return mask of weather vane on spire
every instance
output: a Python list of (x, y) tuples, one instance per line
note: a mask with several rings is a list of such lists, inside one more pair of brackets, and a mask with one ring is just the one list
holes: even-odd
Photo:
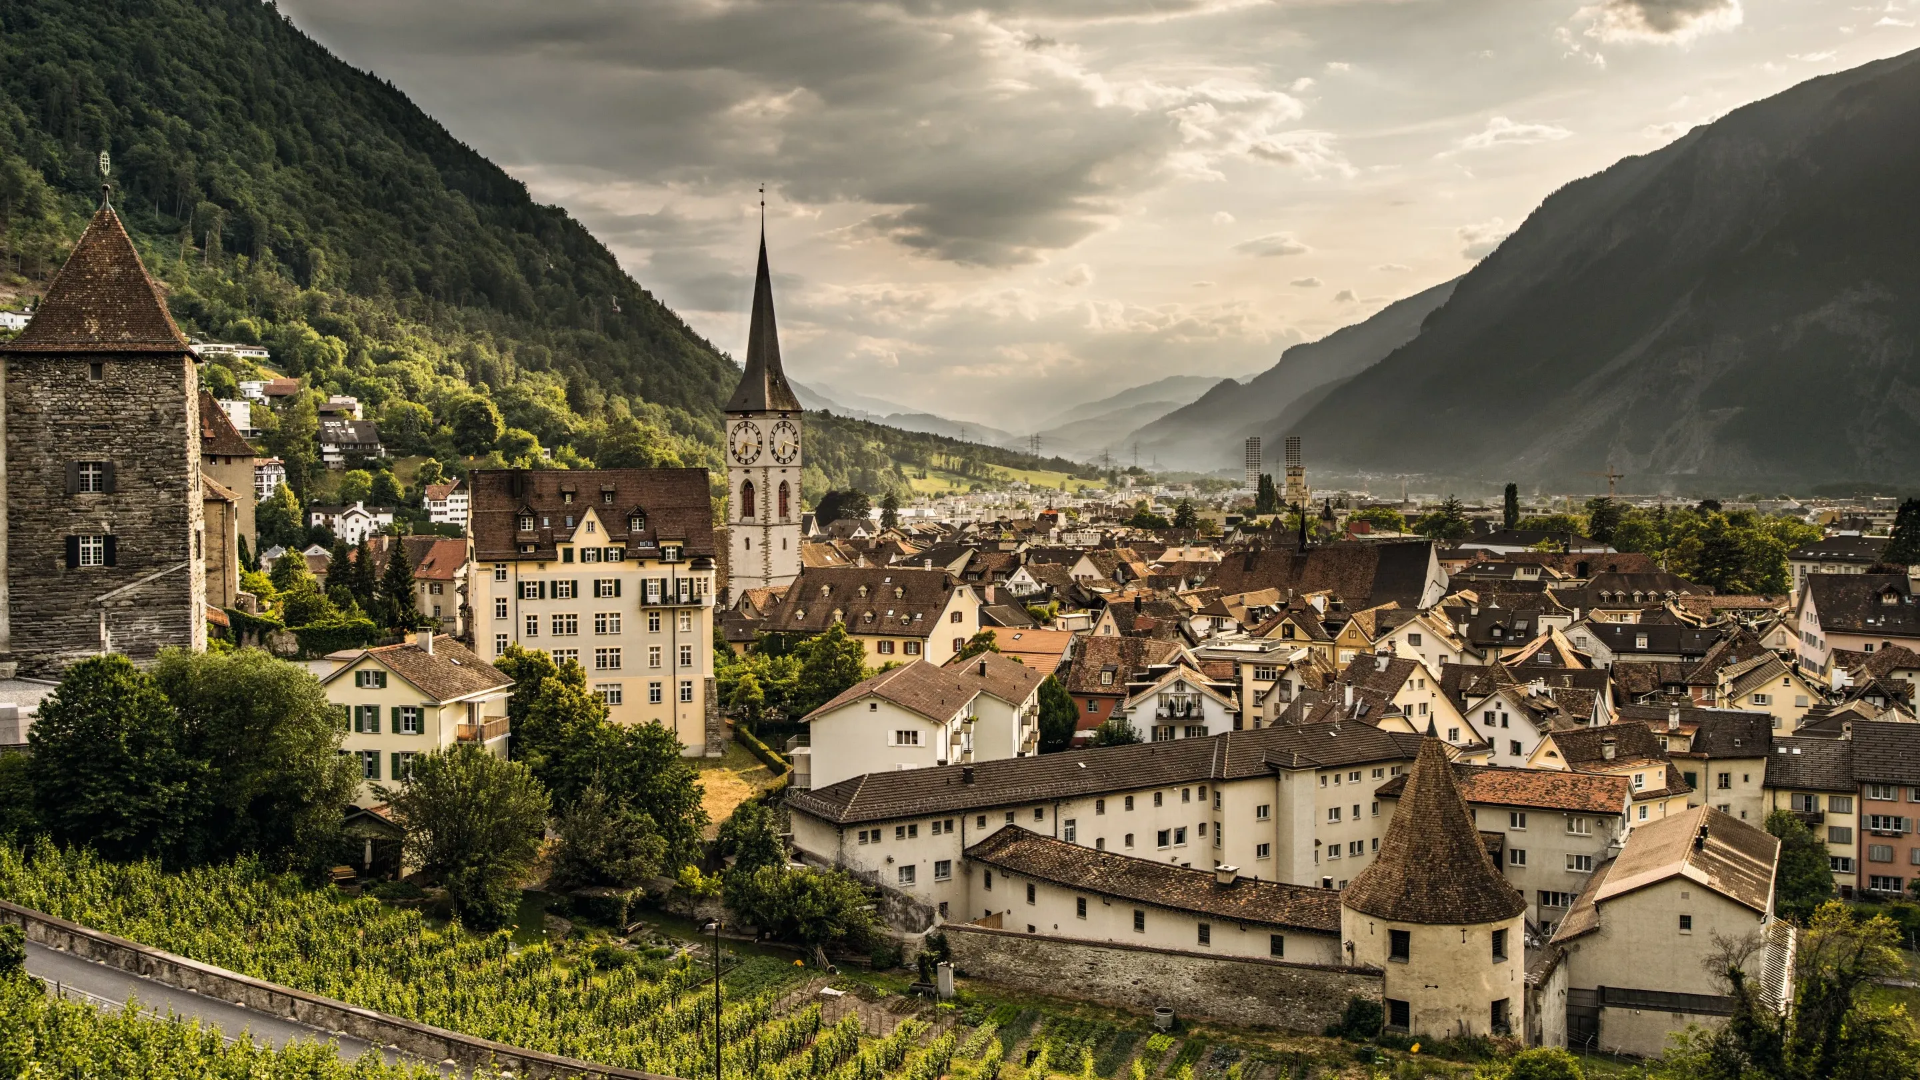
[(98, 159), (98, 167), (102, 182), (103, 206), (110, 204), (110, 184), (109, 179), (111, 167), (110, 155), (104, 148), (100, 153)]
[(766, 204), (765, 197), (765, 185), (763, 181), (759, 186), (760, 202), (759, 200), (761, 222), (763, 233), (765, 222), (765, 210)]

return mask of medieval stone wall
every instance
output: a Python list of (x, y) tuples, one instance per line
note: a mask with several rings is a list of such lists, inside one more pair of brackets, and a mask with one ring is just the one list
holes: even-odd
[(1318, 1034), (1340, 1017), (1351, 997), (1381, 1000), (1381, 974), (1368, 969), (1306, 965), (1261, 959), (1205, 956), (1176, 950), (1048, 937), (953, 923), (940, 928), (948, 940), (955, 968), (965, 976), (1046, 994), (1146, 1011), (1162, 1006), (1174, 1009), (1177, 1015)]
[[(7, 358), (5, 380), (7, 574), (9, 583), (10, 648), (22, 674), (53, 674), (102, 648), (102, 614), (111, 648), (141, 663), (168, 646), (204, 647), (206, 637), (197, 376), (188, 355), (15, 354)], [(114, 566), (68, 568), (67, 537), (104, 534), (114, 537)], [(82, 461), (112, 462), (114, 490), (98, 494), (69, 494), (68, 464)], [(92, 364), (101, 363), (99, 380), (92, 378)]]

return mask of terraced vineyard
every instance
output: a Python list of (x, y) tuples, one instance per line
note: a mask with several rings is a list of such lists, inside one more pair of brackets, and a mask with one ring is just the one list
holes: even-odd
[[(598, 1063), (702, 1079), (713, 1076), (714, 1012), (710, 967), (684, 954), (673, 960), (573, 942), (515, 947), (506, 932), (485, 936), (431, 925), (416, 912), (305, 885), (246, 862), (171, 874), (154, 864), (115, 864), (44, 844), (27, 853), (0, 844), (0, 898), (221, 967), (445, 1028)], [(1280, 1078), (1295, 1074), (1277, 1062), (1244, 1060), (1236, 1049), (1162, 1035), (1149, 1038), (1138, 1027), (1011, 1006), (972, 1010), (967, 1024), (950, 1008), (933, 1010), (893, 997), (906, 1016), (842, 997), (828, 1015), (803, 982), (808, 973), (778, 959), (734, 958), (723, 979), (722, 1080), (1042, 1080), (1046, 1078)], [(28, 1017), (17, 995), (0, 1014), (0, 1026), (63, 1023), (98, 1064), (149, 1045), (186, 1061), (192, 1039), (146, 1032), (137, 1018), (103, 1020), (93, 1026), (68, 1007)], [(244, 1069), (209, 1061), (205, 1075), (334, 1075), (322, 1069), (301, 1073), (295, 1057), (251, 1059)], [(112, 1068), (50, 1075), (114, 1075)]]

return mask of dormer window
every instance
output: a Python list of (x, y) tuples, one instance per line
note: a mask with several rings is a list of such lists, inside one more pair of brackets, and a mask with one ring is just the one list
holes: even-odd
[(1880, 601), (1883, 606), (1892, 606), (1897, 605), (1900, 601), (1900, 597), (1897, 591), (1892, 589), (1887, 589), (1881, 594)]
[(824, 584), (820, 586), (820, 594), (823, 598), (831, 595), (831, 586), (828, 584)]
[(896, 599), (902, 599), (904, 595), (903, 587), (895, 586), (894, 591), (894, 595)]
[(645, 515), (640, 512), (633, 512), (628, 519), (628, 532), (638, 534), (645, 531), (646, 523)]
[(609, 505), (613, 503), (615, 498), (615, 493), (612, 489), (602, 490), (602, 505)]
[(521, 514), (518, 518), (517, 523), (518, 531), (523, 532), (531, 532), (534, 528), (534, 517), (530, 514)]
[(868, 586), (863, 584), (859, 586), (857, 591), (859, 596), (863, 598), (867, 596), (869, 591)]
[(831, 614), (830, 619), (833, 622), (844, 622), (844, 609), (835, 608)]
[(574, 494), (571, 492), (562, 492), (562, 500), (563, 504), (571, 504), (574, 500)]

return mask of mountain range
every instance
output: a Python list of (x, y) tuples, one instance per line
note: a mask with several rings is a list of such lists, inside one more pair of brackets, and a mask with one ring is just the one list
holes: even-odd
[(1324, 394), (1305, 414), (1268, 413), (1261, 434), (1301, 434), (1315, 468), (1402, 472), (1493, 482), (1505, 479), (1562, 484), (1605, 468), (1625, 473), (1627, 491), (1688, 493), (1853, 481), (1906, 482), (1920, 469), (1920, 127), (1920, 51), (1805, 82), (1701, 126), (1660, 150), (1630, 158), (1554, 192), (1425, 319), (1419, 334)]

